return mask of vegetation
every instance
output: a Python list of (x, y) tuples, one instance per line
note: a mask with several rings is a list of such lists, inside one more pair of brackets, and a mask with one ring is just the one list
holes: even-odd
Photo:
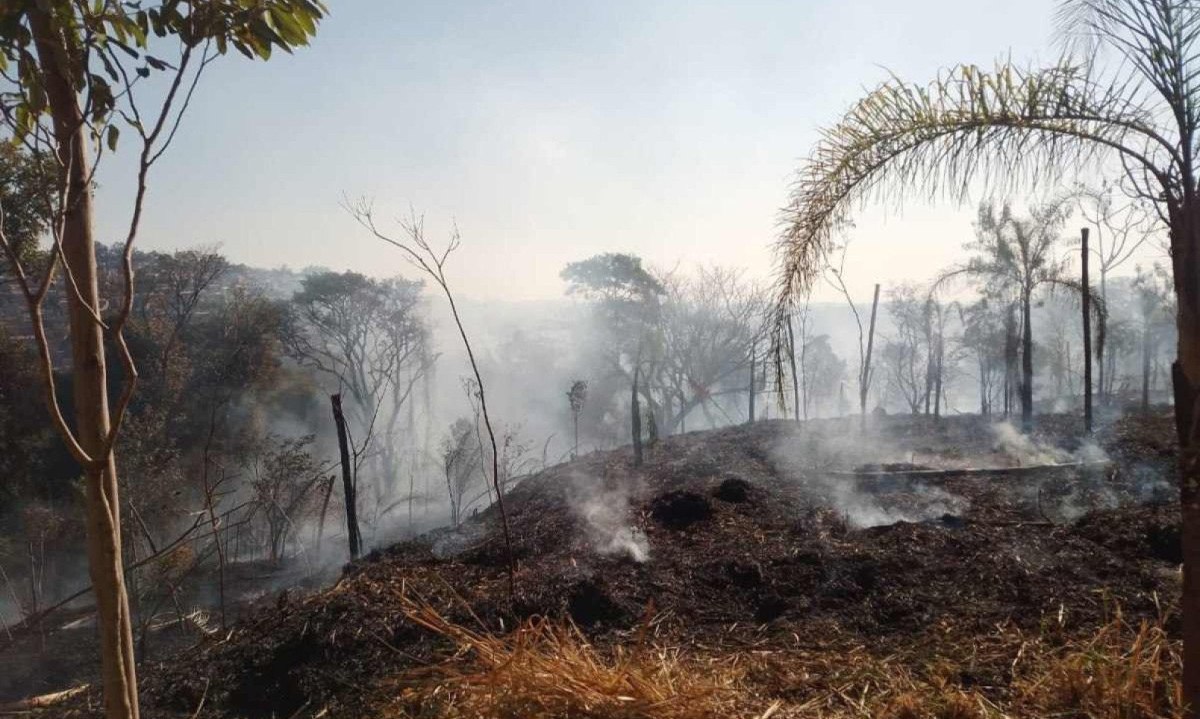
[[(415, 211), (386, 231), (368, 200), (342, 206), (369, 236), (397, 252), (406, 273), (385, 278), (321, 267), (263, 270), (234, 263), (215, 245), (146, 253), (136, 247), (156, 164), (173, 143), (207, 67), (230, 49), (259, 60), (308, 45), (327, 11), (318, 0), (184, 0), (159, 3), (22, 1), (0, 9), (0, 249), (0, 614), (0, 644), (38, 657), (20, 672), (0, 672), (0, 701), (19, 683), (99, 681), (65, 698), (99, 703), (109, 719), (137, 719), (140, 697), (185, 715), (319, 716), (348, 701), (386, 716), (775, 716), (985, 717), (1011, 715), (1200, 717), (1200, 168), (1200, 5), (1152, 0), (1065, 0), (1060, 15), (1065, 54), (1050, 68), (956, 66), (924, 86), (891, 77), (824, 133), (800, 172), (784, 216), (773, 289), (739, 269), (705, 264), (658, 267), (629, 252), (584, 256), (562, 268), (563, 297), (543, 311), (501, 307), (453, 277), (451, 258), (463, 245), (457, 225), (439, 246)], [(898, 284), (861, 276), (848, 235), (859, 202), (915, 193), (961, 201), (986, 189), (963, 261)], [(134, 145), (129, 220), (114, 246), (98, 242), (93, 189), (111, 177), (105, 159)], [(67, 665), (91, 660), (76, 644), (88, 614), (96, 616), (98, 672)], [(1129, 265), (1165, 234), (1171, 265)], [(1178, 475), (1181, 513), (1156, 505)], [(1082, 249), (1066, 235), (1076, 218), (1084, 225)], [(1181, 606), (1170, 567), (1184, 564)], [(139, 687), (138, 667), (153, 667), (151, 687)], [(874, 286), (869, 315), (857, 288)], [(1091, 432), (1094, 383), (1101, 429)], [(813, 297), (821, 281), (839, 302)], [(1087, 267), (1099, 270), (1095, 304)]]

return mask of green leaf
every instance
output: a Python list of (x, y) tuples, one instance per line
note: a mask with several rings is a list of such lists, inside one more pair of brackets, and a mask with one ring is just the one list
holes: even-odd
[(106, 133), (106, 139), (108, 148), (115, 153), (119, 137), (119, 128), (114, 125), (108, 125)]

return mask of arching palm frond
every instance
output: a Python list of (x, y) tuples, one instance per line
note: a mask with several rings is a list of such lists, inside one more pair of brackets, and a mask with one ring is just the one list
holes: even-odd
[(851, 209), (878, 194), (920, 192), (961, 200), (976, 180), (1000, 187), (1055, 181), (1067, 170), (1115, 153), (1130, 173), (1134, 167), (1158, 187), (1157, 192), (1171, 191), (1170, 169), (1178, 163), (1177, 145), (1161, 127), (1135, 84), (1129, 81), (1097, 82), (1086, 68), (1064, 62), (1047, 69), (1031, 70), (1000, 63), (991, 73), (969, 65), (954, 67), (926, 87), (890, 79), (853, 106), (838, 125), (826, 130), (799, 174), (783, 218), (783, 228), (777, 244), (778, 268), (774, 332), (777, 366), (781, 366), (782, 331), (795, 299), (808, 292), (837, 233), (849, 224)]
[(1056, 18), (1060, 37), (1068, 51), (1090, 58), (1106, 51), (1116, 51), (1122, 62), (1148, 91), (1152, 90), (1163, 100), (1190, 151), (1196, 150), (1194, 131), (1197, 125), (1197, 96), (1200, 90), (1200, 17), (1200, 4), (1194, 0), (1061, 0)]

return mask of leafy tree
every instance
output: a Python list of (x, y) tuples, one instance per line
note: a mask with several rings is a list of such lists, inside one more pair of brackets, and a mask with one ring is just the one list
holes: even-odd
[(892, 319), (892, 331), (881, 348), (881, 357), (887, 376), (889, 388), (901, 398), (906, 408), (914, 415), (918, 414), (930, 393), (931, 365), (935, 354), (928, 305), (925, 297), (912, 285), (903, 285), (892, 290), (887, 309)]
[[(54, 193), (57, 169), (49, 157), (32, 153), (15, 144), (3, 142), (0, 146), (0, 205), (3, 209), (3, 231), (15, 255), (22, 261), (28, 263), (36, 261), (39, 242), (47, 231), (54, 209), (45, 203)], [(13, 277), (0, 274), (0, 285), (11, 283)]]
[(1165, 269), (1156, 264), (1151, 270), (1137, 269), (1134, 281), (1134, 289), (1140, 326), (1141, 346), (1141, 406), (1143, 411), (1149, 411), (1149, 398), (1153, 357), (1157, 351), (1158, 346), (1168, 334), (1170, 317), (1174, 314), (1171, 280)]
[[(806, 400), (810, 397), (814, 413), (819, 417), (820, 407), (829, 405), (842, 386), (847, 373), (847, 362), (838, 357), (832, 348), (829, 336), (823, 334), (810, 338), (803, 346), (802, 353), (804, 358), (803, 389)], [(844, 414), (847, 408), (838, 407), (837, 412)]]
[[(131, 624), (121, 558), (120, 508), (114, 446), (135, 386), (136, 370), (123, 333), (134, 297), (132, 252), (147, 192), (149, 171), (171, 143), (208, 61), (232, 48), (249, 57), (269, 58), (275, 48), (287, 51), (307, 43), (325, 11), (317, 0), (214, 0), (202, 2), (169, 2), (147, 8), (138, 3), (89, 3), (60, 0), (18, 0), (0, 8), (0, 69), (9, 88), (0, 94), (1, 113), (10, 133), (39, 161), (53, 163), (53, 192), (44, 193), (40, 206), (52, 210), (47, 222), (54, 245), (42, 263), (29, 263), (21, 251), (21, 237), (8, 237), (8, 227), (0, 224), (0, 243), (27, 304), (39, 352), (47, 405), (56, 429), (85, 473), (89, 565), (98, 608), (105, 710), (109, 719), (135, 719), (139, 715)], [(116, 151), (122, 128), (132, 131), (140, 144), (133, 206), (124, 245), (124, 295), (114, 317), (104, 320), (98, 289), (92, 188), (102, 150)], [(74, 426), (67, 423), (60, 405), (43, 317), (44, 300), (58, 271), (65, 276), (73, 366)], [(114, 410), (110, 413), (105, 335), (117, 348), (122, 364), (124, 384)], [(159, 73), (165, 81), (147, 86), (138, 81)], [(162, 88), (162, 94), (150, 100), (154, 88)]]
[(974, 357), (979, 389), (980, 414), (985, 417), (991, 414), (1004, 387), (1007, 365), (1005, 353), (1006, 335), (1006, 305), (984, 297), (969, 306), (959, 308), (960, 322), (962, 326), (961, 346)]
[(780, 277), (774, 346), (781, 349), (784, 324), (794, 302), (808, 291), (836, 234), (847, 227), (857, 203), (887, 192), (946, 192), (960, 201), (978, 180), (1006, 186), (1057, 182), (1069, 168), (1107, 160), (1118, 168), (1127, 192), (1151, 203), (1168, 233), (1177, 306), (1178, 356), (1173, 373), (1180, 467), (1184, 568), (1183, 603), (1184, 670), (1183, 691), (1190, 717), (1200, 716), (1200, 184), (1200, 4), (1154, 0), (1063, 0), (1059, 17), (1068, 48), (1060, 62), (1042, 69), (1003, 62), (990, 71), (969, 64), (952, 68), (926, 86), (892, 79), (872, 90), (835, 125), (825, 130), (797, 179), (779, 242)]
[(940, 281), (964, 274), (982, 285), (989, 294), (1008, 298), (1021, 311), (1021, 371), (1020, 396), (1023, 425), (1028, 429), (1032, 427), (1034, 349), (1032, 319), (1033, 296), (1041, 287), (1067, 284), (1063, 263), (1057, 259), (1054, 252), (1067, 211), (1066, 203), (1054, 202), (1032, 207), (1026, 217), (1015, 216), (1007, 202), (997, 211), (995, 203), (985, 202), (980, 207), (976, 227), (977, 239), (965, 246), (974, 254), (965, 263), (946, 272)]

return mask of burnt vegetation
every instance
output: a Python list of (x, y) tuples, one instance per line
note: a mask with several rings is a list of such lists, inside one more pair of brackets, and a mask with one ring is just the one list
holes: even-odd
[[(740, 269), (709, 265), (657, 266), (632, 253), (597, 253), (561, 267), (562, 295), (542, 310), (506, 306), (453, 282), (456, 259), (473, 247), (455, 225), (440, 243), (415, 211), (391, 227), (366, 199), (342, 204), (361, 238), (392, 251), (399, 273), (385, 278), (319, 267), (263, 269), (232, 263), (216, 245), (158, 253), (134, 248), (152, 166), (170, 145), (204, 67), (231, 48), (260, 60), (307, 45), (326, 9), (314, 0), (266, 0), (256, 3), (18, 3), (0, 13), (0, 120), (0, 248), (0, 674), (0, 715), (86, 717), (574, 717), (660, 719), (703, 717), (1196, 717), (1200, 703), (1200, 453), (1200, 329), (1193, 47), (1200, 37), (1200, 10), (1185, 2), (1065, 2), (1066, 55), (1051, 69), (954, 67), (928, 87), (885, 81), (825, 133), (800, 173), (784, 213), (774, 288)], [(930, 269), (927, 281), (886, 284), (858, 274), (850, 205), (890, 186), (904, 190), (987, 187), (957, 262)], [(115, 246), (95, 241), (92, 212), (96, 165), (119, 146), (122, 127), (141, 145), (129, 233)], [(163, 73), (161, 105), (137, 105), (133, 86)], [(151, 36), (179, 44), (173, 62), (150, 56)]]

